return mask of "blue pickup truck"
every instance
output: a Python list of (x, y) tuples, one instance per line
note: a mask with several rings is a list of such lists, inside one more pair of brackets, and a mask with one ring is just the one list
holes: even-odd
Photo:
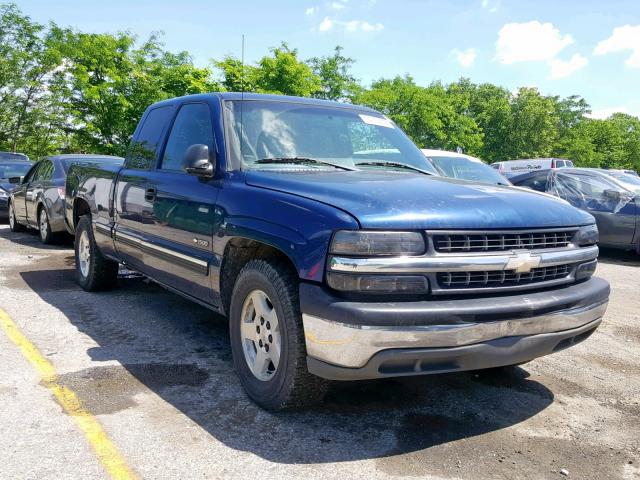
[(506, 186), (478, 184), (440, 177), (409, 138), (388, 118), (369, 108), (311, 99), (253, 94), (215, 93), (168, 100), (149, 106), (135, 132), (123, 166), (73, 166), (72, 183), (66, 186), (66, 222), (74, 234), (77, 278), (87, 292), (115, 286), (120, 262), (173, 291), (228, 317), (234, 365), (246, 393), (258, 404), (270, 410), (302, 405), (321, 399), (330, 380), (356, 380), (481, 369), (518, 364), (569, 347), (587, 338), (599, 326), (609, 299), (609, 283), (592, 276), (596, 268), (598, 232), (592, 216), (548, 195)]

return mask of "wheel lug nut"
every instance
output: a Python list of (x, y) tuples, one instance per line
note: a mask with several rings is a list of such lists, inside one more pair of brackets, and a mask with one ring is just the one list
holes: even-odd
[(268, 339), (269, 343), (272, 343), (273, 341), (272, 335), (270, 334), (269, 333)]

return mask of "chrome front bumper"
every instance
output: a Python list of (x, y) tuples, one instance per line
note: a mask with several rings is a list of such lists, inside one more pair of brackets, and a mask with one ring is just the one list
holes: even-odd
[[(557, 289), (491, 298), (465, 298), (411, 302), (379, 302), (361, 303), (342, 299), (317, 286), (302, 285), (300, 295), (308, 361), (312, 372), (328, 378), (374, 378), (382, 373), (371, 365), (378, 365), (382, 370), (400, 358), (416, 363), (408, 372), (403, 370), (400, 375), (464, 370), (523, 362), (560, 349), (559, 345), (569, 346), (570, 339), (584, 339), (598, 326), (607, 308), (609, 293), (609, 283), (597, 277), (585, 282)], [(429, 366), (432, 357), (437, 358), (439, 367)], [(336, 367), (341, 373), (326, 373), (326, 369)], [(319, 363), (324, 366), (317, 372)]]
[(433, 348), (456, 347), (479, 343), (505, 337), (528, 336), (574, 329), (593, 322), (602, 318), (607, 308), (607, 301), (596, 304), (523, 319), (511, 319), (480, 323), (466, 323), (450, 325), (435, 325), (412, 327), (385, 327), (355, 326), (323, 319), (309, 315), (303, 314), (307, 353), (311, 357), (330, 363), (351, 368), (363, 367), (375, 354), (386, 349), (407, 348)]

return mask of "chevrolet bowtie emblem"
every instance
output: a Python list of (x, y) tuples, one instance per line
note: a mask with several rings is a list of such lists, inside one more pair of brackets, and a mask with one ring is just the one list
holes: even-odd
[(506, 266), (506, 270), (515, 270), (516, 273), (528, 273), (534, 268), (538, 267), (540, 263), (541, 259), (539, 256), (532, 255), (527, 252), (525, 253), (518, 253), (511, 257), (508, 262)]

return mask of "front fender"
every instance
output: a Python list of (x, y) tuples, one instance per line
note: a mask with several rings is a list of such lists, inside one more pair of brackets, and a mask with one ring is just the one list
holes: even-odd
[(301, 279), (322, 282), (327, 252), (332, 233), (339, 229), (357, 229), (359, 225), (355, 218), (343, 211), (331, 206), (299, 196), (247, 185), (242, 181), (234, 181), (227, 187), (223, 188), (218, 199), (217, 210), (220, 228), (213, 240), (214, 253), (222, 257), (229, 241), (238, 237), (254, 240), (271, 246), (281, 251), (292, 261)]

